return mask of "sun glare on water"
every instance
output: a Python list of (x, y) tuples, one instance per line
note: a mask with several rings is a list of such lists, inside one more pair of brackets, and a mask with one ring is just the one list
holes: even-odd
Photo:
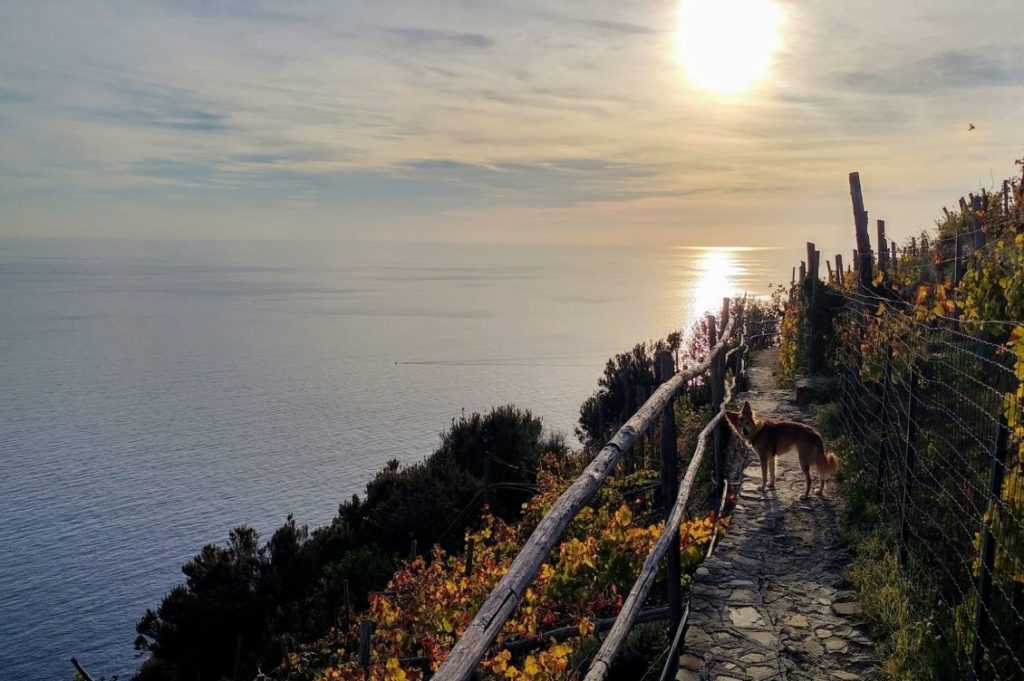
[(731, 298), (742, 295), (740, 280), (746, 272), (743, 264), (737, 256), (737, 249), (727, 248), (688, 249), (696, 258), (691, 270), (692, 276), (691, 283), (683, 293), (682, 308), (683, 328), (687, 329), (695, 322), (701, 319), (708, 313), (716, 314), (721, 310), (723, 298)]
[(681, 0), (676, 37), (677, 56), (691, 83), (700, 88), (724, 94), (732, 94), (744, 91), (767, 74), (771, 67), (773, 56), (781, 45), (780, 31), (783, 21), (783, 12), (774, 0)]

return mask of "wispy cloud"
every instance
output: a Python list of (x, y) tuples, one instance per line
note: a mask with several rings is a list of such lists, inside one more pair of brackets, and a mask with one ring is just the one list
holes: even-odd
[[(685, 80), (674, 56), (675, 5), (648, 0), (557, 6), (538, 0), (490, 3), (339, 3), (323, 0), (288, 5), (266, 0), (97, 2), (42, 1), (5, 6), (0, 44), (0, 233), (131, 232), (138, 227), (126, 205), (156, 216), (171, 211), (209, 225), (185, 229), (180, 221), (153, 221), (154, 229), (230, 235), (359, 236), (370, 219), (376, 236), (432, 238), (518, 238), (632, 241), (634, 228), (651, 240), (696, 240), (712, 219), (725, 226), (714, 237), (738, 242), (748, 221), (807, 225), (835, 206), (836, 230), (846, 229), (845, 172), (859, 166), (868, 180), (895, 187), (916, 181), (935, 191), (961, 191), (1020, 152), (1024, 81), (1014, 61), (1019, 47), (1011, 0), (974, 8), (949, 0), (918, 7), (868, 0), (856, 10), (827, 0), (784, 4), (788, 17), (783, 48), (770, 79), (742, 97), (725, 99), (696, 91)], [(963, 46), (957, 25), (986, 25), (985, 40)], [(934, 205), (894, 206), (907, 220)]]

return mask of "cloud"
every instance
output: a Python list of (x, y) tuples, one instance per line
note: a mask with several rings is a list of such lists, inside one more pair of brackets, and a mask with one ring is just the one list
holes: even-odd
[[(17, 206), (0, 217), (0, 231), (31, 230), (63, 205), (70, 216), (85, 199), (117, 216), (125, 199), (141, 204), (140, 213), (161, 214), (189, 205), (194, 219), (217, 214), (216, 225), (229, 224), (221, 211), (255, 207), (244, 223), (253, 230), (292, 230), (297, 238), (333, 228), (354, 237), (372, 221), (374, 235), (464, 236), (459, 214), (476, 226), (531, 219), (573, 238), (587, 239), (588, 225), (627, 225), (631, 214), (685, 240), (691, 232), (671, 232), (673, 210), (739, 225), (771, 196), (776, 217), (763, 212), (759, 221), (789, 220), (784, 207), (838, 194), (837, 219), (845, 220), (843, 178), (854, 168), (895, 187), (926, 175), (929, 188), (962, 190), (1019, 154), (1024, 82), (1012, 62), (1020, 41), (1011, 23), (997, 19), (1016, 11), (1011, 0), (996, 0), (980, 10), (953, 0), (937, 0), (924, 7), (869, 0), (857, 11), (827, 0), (782, 1), (789, 15), (784, 47), (770, 79), (739, 98), (720, 98), (691, 88), (675, 60), (673, 3), (603, 0), (564, 6), (533, 0), (510, 3), (386, 3), (321, 0), (290, 4), (258, 0), (53, 3), (41, 0), (6, 7), (0, 36), (0, 206)], [(968, 21), (988, 27), (985, 41), (952, 50), (954, 28)], [(972, 137), (963, 133), (968, 119), (979, 125)]]
[(1017, 66), (977, 54), (954, 50), (950, 50), (904, 65), (891, 66), (875, 71), (855, 71), (843, 74), (840, 81), (854, 90), (890, 95), (936, 95), (958, 90), (1010, 86), (1024, 84), (1024, 74)]
[(421, 28), (394, 28), (387, 31), (400, 38), (406, 45), (414, 47), (434, 46), (447, 47), (475, 48), (480, 49), (491, 47), (495, 42), (491, 37), (478, 33), (461, 33)]

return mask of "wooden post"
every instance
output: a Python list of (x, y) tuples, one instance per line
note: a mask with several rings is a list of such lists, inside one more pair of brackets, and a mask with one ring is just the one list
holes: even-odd
[(869, 288), (873, 279), (871, 251), (870, 239), (867, 230), (868, 222), (863, 197), (859, 174), (858, 172), (850, 172), (849, 179), (854, 219), (857, 248), (859, 259), (856, 264), (861, 286), (865, 288)]
[(974, 196), (972, 200), (972, 209), (973, 213), (972, 217), (973, 231), (974, 229), (973, 240), (974, 246), (977, 251), (985, 247), (986, 241), (986, 236), (982, 230), (981, 221), (978, 216), (978, 212), (983, 210), (983, 198), (980, 196)]
[[(713, 454), (716, 495), (720, 495), (727, 473), (726, 449), (725, 445), (727, 434), (724, 430), (727, 426), (721, 421), (713, 431)], [(725, 392), (725, 346), (713, 359), (710, 376), (711, 384), (711, 411), (713, 415), (718, 412), (724, 400)], [(724, 298), (722, 303), (721, 318), (720, 322), (723, 333), (729, 320), (730, 308), (730, 302), (729, 298)], [(723, 335), (722, 341), (726, 340)], [(711, 348), (716, 344), (712, 343)]]
[(914, 468), (915, 452), (913, 445), (916, 439), (917, 429), (914, 404), (915, 396), (918, 386), (918, 375), (912, 366), (906, 407), (907, 421), (903, 459), (902, 491), (900, 509), (900, 526), (899, 559), (902, 566), (906, 568), (908, 561), (908, 552), (907, 547), (909, 535), (909, 527), (908, 508), (911, 503), (911, 484), (912, 472)]
[(349, 580), (345, 579), (343, 582), (343, 598), (345, 618), (345, 626), (348, 627), (349, 621), (351, 614), (351, 604)]
[(795, 265), (792, 269), (791, 278), (791, 285), (795, 285), (796, 281), (796, 268)]
[(911, 237), (911, 254), (914, 256), (918, 255), (917, 254), (917, 250), (916, 237)]
[(799, 268), (799, 279), (802, 283), (804, 281), (807, 275), (807, 266), (805, 262), (801, 260)]
[(1008, 426), (1005, 416), (1000, 415), (994, 440), (989, 480), (989, 518), (987, 522), (983, 520), (980, 570), (978, 574), (972, 652), (972, 670), (974, 679), (980, 679), (983, 662), (983, 642), (988, 628), (993, 576), (995, 565), (995, 537), (992, 532), (993, 514), (1000, 498), (1005, 467), (1008, 433)]
[(371, 646), (370, 646), (373, 629), (373, 625), (372, 621), (368, 619), (363, 619), (360, 625), (360, 633), (358, 657), (360, 666), (364, 669), (367, 676), (369, 675), (370, 655)]
[(814, 251), (813, 266), (813, 274), (812, 283), (813, 287), (812, 294), (812, 299), (817, 300), (817, 298), (820, 286), (820, 272), (821, 252), (817, 250)]
[(826, 259), (826, 263), (828, 274), (828, 281), (831, 285), (835, 283), (835, 273), (833, 269), (831, 261)]
[(474, 557), (475, 541), (471, 536), (467, 542), (465, 557), (465, 563), (464, 576), (468, 578), (472, 576), (474, 567), (473, 565)]
[(962, 235), (958, 227), (956, 226), (954, 255), (953, 284), (955, 288), (961, 281), (963, 275), (962, 268), (963, 250)]
[(880, 219), (876, 222), (877, 232), (878, 254), (878, 266), (880, 271), (888, 271), (888, 263), (889, 259), (888, 242), (885, 231), (885, 221)]
[(1010, 184), (1008, 180), (1003, 180), (1003, 213), (1004, 217), (1008, 217), (1009, 213), (1009, 204), (1010, 188)]
[(898, 264), (898, 259), (897, 254), (898, 250), (897, 245), (895, 241), (891, 241), (890, 249), (891, 267), (891, 271), (894, 272), (896, 271)]
[[(670, 399), (664, 407), (661, 418), (661, 440), (660, 447), (662, 496), (664, 500), (664, 516), (667, 521), (671, 511), (672, 505), (678, 494), (678, 472), (677, 439), (674, 410), (674, 400)], [(667, 595), (669, 611), (668, 630), (670, 639), (678, 627), (682, 617), (681, 576), (681, 547), (678, 531), (672, 539), (668, 548), (666, 558)], [(663, 383), (673, 376), (673, 363), (670, 353), (662, 350), (657, 356), (658, 380)]]
[[(876, 475), (876, 501), (883, 502), (885, 493), (884, 484), (887, 478), (886, 464), (891, 451), (895, 451), (895, 447), (889, 444), (889, 432), (884, 432), (879, 444)], [(892, 348), (891, 343), (886, 349), (885, 361), (883, 371), (883, 378), (879, 390), (878, 398), (881, 405), (881, 415), (886, 416), (889, 408), (889, 398), (892, 370)], [(863, 320), (860, 326), (861, 342), (863, 339)], [(867, 314), (863, 312), (861, 319)]]
[(840, 286), (844, 285), (845, 281), (845, 271), (841, 254), (837, 253), (835, 257), (837, 277), (837, 282)]

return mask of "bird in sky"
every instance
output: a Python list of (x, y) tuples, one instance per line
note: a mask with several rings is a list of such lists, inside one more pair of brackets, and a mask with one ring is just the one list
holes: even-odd
[(976, 129), (976, 126), (972, 123), (970, 123), (968, 129), (968, 131), (972, 131)]

